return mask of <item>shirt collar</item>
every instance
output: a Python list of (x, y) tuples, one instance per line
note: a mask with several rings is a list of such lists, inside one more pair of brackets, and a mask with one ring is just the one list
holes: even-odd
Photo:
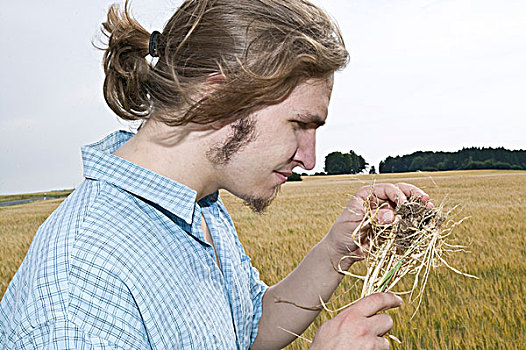
[[(197, 193), (190, 188), (175, 181), (112, 154), (129, 140), (135, 134), (121, 130), (113, 133), (99, 141), (81, 148), (85, 178), (105, 181), (156, 204), (184, 220), (187, 224), (192, 225)], [(208, 203), (217, 201), (218, 191), (204, 198), (199, 202)]]

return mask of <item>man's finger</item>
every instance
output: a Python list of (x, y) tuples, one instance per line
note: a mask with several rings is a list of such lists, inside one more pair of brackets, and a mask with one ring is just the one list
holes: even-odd
[(386, 333), (390, 331), (393, 326), (393, 321), (391, 317), (387, 314), (385, 313), (382, 313), (371, 316), (369, 319), (374, 328), (374, 331), (376, 335), (381, 336), (385, 335)]
[(408, 198), (413, 196), (417, 196), (418, 197), (422, 200), (426, 202), (429, 201), (430, 197), (423, 191), (419, 188), (413, 185), (405, 183), (397, 183), (396, 185)]
[(368, 198), (373, 202), (374, 206), (379, 206), (386, 202), (393, 202), (395, 206), (403, 203), (407, 201), (407, 197), (401, 189), (393, 184), (387, 183), (383, 183), (381, 184), (377, 184), (373, 186), (366, 186), (361, 188), (356, 194), (356, 196), (364, 200)]
[(383, 184), (378, 184), (374, 186), (373, 194), (375, 197), (383, 202), (385, 201), (394, 203), (395, 205), (399, 205), (407, 201), (407, 197), (403, 191), (399, 187), (389, 183)]
[(394, 211), (391, 209), (380, 209), (379, 211), (378, 209), (377, 217), (380, 224), (389, 224), (393, 222), (394, 218)]
[(388, 350), (390, 349), (390, 345), (389, 341), (385, 338), (381, 337), (378, 337), (377, 343), (377, 347), (374, 349)]
[(383, 311), (400, 306), (402, 302), (401, 298), (391, 293), (376, 293), (363, 298), (357, 302), (352, 306), (355, 312), (357, 312), (364, 316), (369, 317), (374, 315), (380, 311)]
[(345, 221), (359, 222), (363, 219), (364, 211), (364, 200), (356, 194), (351, 197), (351, 198), (344, 210)]

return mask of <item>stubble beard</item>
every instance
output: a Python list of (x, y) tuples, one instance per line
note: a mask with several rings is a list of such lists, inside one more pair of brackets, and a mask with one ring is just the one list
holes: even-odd
[[(255, 125), (255, 121), (248, 117), (244, 118), (240, 119), (232, 124), (232, 134), (223, 144), (212, 147), (208, 150), (206, 155), (209, 161), (215, 166), (221, 167), (227, 165), (230, 161), (233, 155), (240, 151), (245, 146), (256, 139)], [(274, 189), (272, 196), (254, 195), (238, 196), (243, 200), (244, 204), (250, 208), (254, 213), (263, 214), (276, 197), (280, 191), (281, 185), (277, 185)]]
[(274, 188), (274, 193), (270, 196), (265, 197), (263, 196), (250, 196), (243, 198), (244, 204), (250, 208), (254, 213), (258, 214), (262, 214), (266, 212), (266, 210), (277, 196), (281, 189), (281, 185), (279, 185)]

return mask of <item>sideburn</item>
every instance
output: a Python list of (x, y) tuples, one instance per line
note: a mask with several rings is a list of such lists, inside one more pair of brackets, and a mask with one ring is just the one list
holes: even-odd
[(245, 117), (233, 122), (230, 127), (232, 130), (232, 135), (228, 138), (224, 144), (211, 147), (206, 154), (209, 160), (215, 165), (222, 166), (228, 164), (234, 154), (238, 152), (246, 145), (253, 141), (256, 135), (255, 130), (255, 121), (249, 117)]

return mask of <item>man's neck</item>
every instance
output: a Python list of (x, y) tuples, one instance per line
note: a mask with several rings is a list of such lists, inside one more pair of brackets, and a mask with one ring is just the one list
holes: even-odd
[(206, 157), (206, 153), (212, 140), (214, 131), (196, 131), (187, 126), (177, 127), (171, 127), (150, 119), (126, 144), (113, 153), (115, 155), (180, 183), (196, 191), (198, 200), (217, 191), (219, 186), (216, 172)]

